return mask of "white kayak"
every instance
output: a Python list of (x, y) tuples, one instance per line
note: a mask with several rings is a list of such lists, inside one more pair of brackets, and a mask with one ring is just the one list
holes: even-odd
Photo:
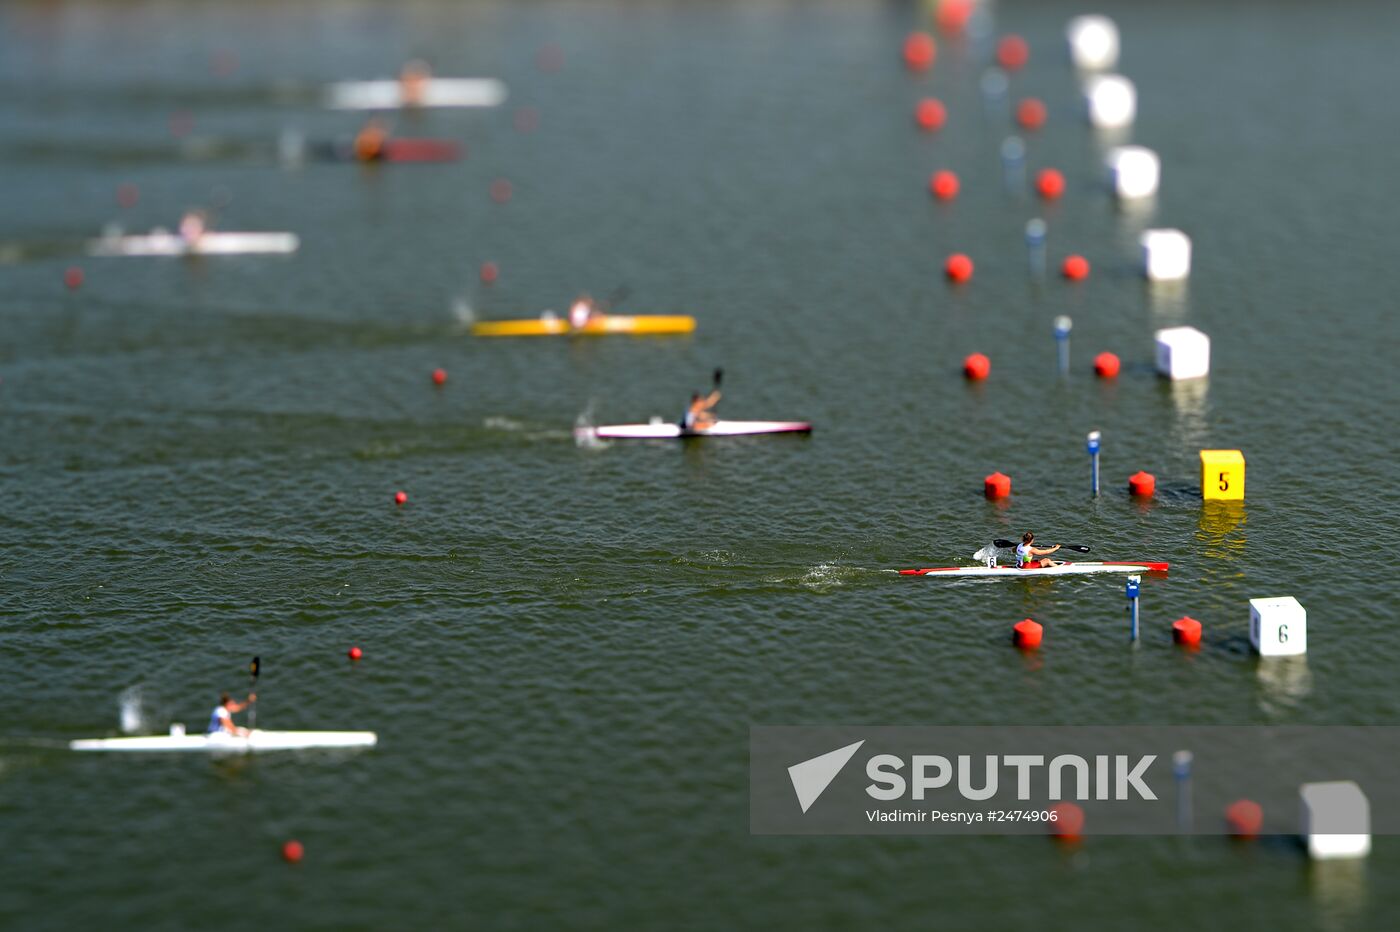
[(189, 242), (179, 235), (162, 231), (156, 231), (151, 234), (108, 236), (88, 242), (88, 253), (93, 256), (115, 257), (259, 254), (291, 254), (299, 249), (299, 239), (295, 234), (279, 232), (273, 233), (206, 232), (193, 242)]
[(1109, 573), (1167, 573), (1170, 565), (1165, 562), (1080, 561), (1063, 563), (1047, 567), (987, 566), (935, 567), (897, 570), (900, 575), (913, 576), (963, 577), (995, 577), (1004, 579)]
[(326, 106), (333, 109), (364, 110), (397, 109), (407, 107), (495, 107), (504, 102), (507, 96), (506, 86), (497, 79), (446, 79), (434, 78), (426, 81), (420, 100), (412, 103), (405, 101), (401, 82), (397, 80), (384, 80), (332, 83), (326, 89)]
[(807, 434), (811, 432), (813, 426), (807, 421), (753, 421), (719, 420), (709, 427), (701, 430), (686, 431), (676, 423), (669, 423), (656, 420), (646, 424), (630, 424), (575, 428), (575, 435), (605, 439), (684, 439), (714, 436), (738, 436), (789, 433)]
[(169, 735), (71, 740), (69, 748), (76, 751), (151, 752), (197, 751), (223, 753), (242, 753), (317, 748), (353, 748), (374, 747), (377, 741), (377, 733), (365, 731), (274, 731), (254, 730), (245, 738), (224, 733), (209, 735), (186, 735), (173, 729)]

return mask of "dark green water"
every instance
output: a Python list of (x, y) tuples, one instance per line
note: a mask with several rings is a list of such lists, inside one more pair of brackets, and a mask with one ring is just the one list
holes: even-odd
[[(1026, 35), (1033, 58), (1011, 89), (1047, 100), (1051, 122), (1028, 142), (1030, 167), (1059, 166), (1070, 191), (1050, 208), (1003, 191), (997, 149), (1010, 124), (978, 96), (985, 48), (945, 44), (928, 77), (902, 72), (898, 45), (922, 15), (904, 4), (730, 4), (19, 3), (0, 9), (0, 238), (31, 245), (87, 236), (114, 219), (133, 229), (172, 224), (187, 205), (218, 203), (223, 229), (297, 231), (304, 247), (294, 259), (83, 260), (85, 287), (65, 292), (62, 255), (0, 265), (0, 925), (16, 928), (453, 927), (1384, 928), (1399, 903), (1389, 837), (1355, 876), (1313, 873), (1292, 846), (1095, 838), (1073, 854), (1040, 839), (753, 838), (747, 833), (749, 723), (1396, 723), (1397, 612), (1375, 561), (1396, 552), (1394, 158), (1397, 6), (1127, 3), (1114, 9), (1141, 113), (1132, 138), (1161, 152), (1164, 191), (1148, 218), (1118, 214), (1098, 185), (1099, 146), (1080, 123), (1059, 32), (1079, 7), (1058, 2), (1000, 4), (997, 28)], [(286, 126), (323, 138), (354, 131), (355, 118), (282, 101), (280, 85), (386, 75), (417, 54), (443, 74), (501, 76), (512, 100), (494, 113), (433, 112), (401, 123), (401, 133), (461, 139), (470, 157), (457, 165), (283, 168), (251, 158), (191, 162), (137, 154), (168, 145), (171, 113), (189, 112), (196, 135), (269, 142)], [(150, 727), (203, 722), (219, 689), (242, 689), (249, 656), (262, 655), (260, 726), (376, 729), (380, 748), (358, 756), (79, 758), (60, 742), (115, 732), (120, 692), (139, 685)], [(1169, 559), (1170, 578), (1144, 580), (1142, 643), (1128, 647), (1120, 579), (964, 584), (892, 577), (889, 567), (946, 563), (1028, 527), (1111, 558)], [(670, 417), (723, 364), (729, 417), (813, 419), (812, 438), (577, 448), (569, 431), (586, 407), (603, 423)], [(631, 313), (695, 313), (693, 338), (474, 341), (455, 302), (481, 317), (525, 316), (625, 284)], [(1310, 612), (1310, 654), (1279, 676), (1247, 653), (1247, 598), (1294, 594)], [(1186, 289), (1150, 291), (1133, 272), (1135, 233), (1145, 225), (1181, 226), (1195, 239), (1194, 273)], [(1211, 334), (1215, 364), (1207, 385), (1170, 387), (1151, 374), (1152, 330), (1184, 322)], [(1198, 499), (1198, 449), (1241, 448), (1250, 462), (1245, 506), (1205, 510)], [(1083, 285), (1028, 280), (1021, 229), (1037, 213), (1049, 221), (1051, 258), (1082, 251), (1096, 270)], [(1008, 647), (1009, 625), (1028, 614), (1048, 626), (1045, 650), (1029, 660)], [(934, 138), (913, 129), (913, 102), (930, 92), (949, 103), (949, 126)], [(1050, 320), (1074, 315), (1073, 372), (1056, 379)], [(1104, 430), (1104, 495), (1091, 501), (1083, 436)], [(1172, 649), (1168, 625), (1188, 612), (1207, 629), (1198, 655)], [(923, 187), (938, 166), (962, 175), (963, 197), (935, 207)], [(950, 291), (939, 267), (955, 248), (977, 260), (974, 282)], [(971, 389), (957, 369), (973, 350), (992, 356), (992, 379)], [(1115, 384), (1096, 383), (1087, 364), (1103, 348), (1126, 360)], [(1016, 495), (996, 506), (979, 495), (984, 474), (1012, 474)], [(1135, 504), (1123, 488), (1138, 468), (1158, 475), (1158, 498)], [(561, 71), (537, 70), (536, 52), (553, 42), (565, 53)], [(308, 849), (296, 868), (277, 857), (292, 836)], [(538, 109), (537, 131), (513, 128), (519, 107)], [(120, 183), (139, 186), (137, 206), (115, 206)], [(495, 205), (487, 188), (504, 176), (515, 196)], [(494, 287), (476, 284), (484, 260), (501, 265)], [(237, 55), (232, 75), (210, 70), (222, 52)]]

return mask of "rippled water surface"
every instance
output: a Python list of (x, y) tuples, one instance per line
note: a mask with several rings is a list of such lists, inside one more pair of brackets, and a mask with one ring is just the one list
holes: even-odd
[[(1033, 58), (1011, 91), (1045, 98), (1051, 121), (1028, 140), (1029, 166), (1063, 169), (1069, 193), (1049, 207), (1004, 189), (997, 151), (1011, 121), (978, 92), (985, 44), (943, 44), (933, 72), (913, 78), (898, 66), (899, 42), (924, 16), (904, 3), (15, 3), (0, 10), (0, 238), (11, 246), (0, 280), (0, 923), (12, 927), (624, 928), (1386, 927), (1400, 853), (1383, 837), (1360, 876), (1328, 883), (1285, 844), (1236, 849), (1208, 839), (1095, 839), (1073, 854), (1036, 839), (763, 838), (748, 835), (747, 746), (749, 723), (1397, 722), (1397, 612), (1376, 561), (1396, 552), (1394, 161), (1395, 5), (1117, 4), (1141, 115), (1132, 138), (1161, 152), (1165, 189), (1147, 214), (1119, 213), (1099, 185), (1100, 146), (1081, 124), (1060, 42), (1070, 3), (1002, 2), (996, 27), (1028, 38)], [(355, 131), (355, 118), (315, 108), (318, 83), (386, 75), (417, 54), (445, 75), (500, 76), (512, 98), (496, 112), (437, 111), (399, 121), (401, 134), (460, 139), (469, 156), (458, 164), (282, 168), (271, 155), (284, 128), (325, 139)], [(116, 732), (120, 693), (137, 686), (146, 724), (202, 723), (219, 689), (243, 689), (250, 656), (262, 656), (260, 726), (378, 730), (375, 752), (238, 759), (71, 756), (62, 741)], [(1128, 647), (1120, 579), (1006, 583), (898, 578), (889, 568), (963, 561), (988, 539), (1029, 529), (1116, 558), (1171, 560), (1171, 577), (1144, 580), (1142, 643)], [(191, 204), (214, 204), (223, 229), (297, 231), (304, 247), (291, 259), (73, 259), (64, 247), (116, 221), (133, 230), (171, 224)], [(729, 417), (812, 419), (813, 436), (577, 447), (574, 423), (670, 419), (721, 364)], [(627, 312), (696, 314), (693, 337), (591, 340), (473, 340), (469, 319), (524, 316), (625, 287)], [(1249, 656), (1247, 598), (1294, 594), (1311, 615), (1308, 659), (1280, 674)], [(1137, 230), (1179, 225), (1195, 239), (1195, 270), (1185, 288), (1148, 289), (1133, 271)], [(1152, 330), (1186, 322), (1213, 337), (1213, 371), (1207, 383), (1168, 385), (1151, 374)], [(1197, 450), (1239, 447), (1249, 460), (1247, 503), (1202, 507)], [(1022, 226), (1036, 214), (1049, 221), (1051, 259), (1082, 251), (1095, 271), (1083, 284), (1027, 278)], [(1047, 625), (1046, 648), (1030, 659), (1008, 648), (1008, 626), (1027, 615)], [(948, 102), (950, 123), (934, 137), (912, 127), (913, 102), (929, 93)], [(172, 119), (235, 153), (197, 160), (170, 138)], [(1169, 621), (1189, 612), (1207, 631), (1199, 654), (1172, 649)], [(1084, 433), (1104, 430), (1104, 493), (1090, 499)], [(1072, 373), (1057, 378), (1050, 321), (1073, 315)], [(935, 167), (959, 171), (963, 196), (935, 206), (924, 186)], [(976, 279), (949, 289), (939, 268), (954, 249), (975, 257)], [(992, 357), (992, 378), (969, 387), (958, 366), (974, 350)], [(1115, 383), (1094, 381), (1088, 360), (1103, 349), (1125, 360)], [(988, 504), (981, 477), (998, 469), (1014, 477), (1014, 497)], [(1143, 468), (1159, 478), (1152, 503), (1128, 498), (1126, 476)], [(276, 856), (292, 836), (308, 849), (295, 869)], [(87, 280), (71, 293), (61, 279), (76, 260)], [(536, 67), (551, 44), (564, 56), (557, 72)], [(522, 107), (539, 113), (533, 133), (515, 128)], [(488, 195), (497, 178), (513, 183), (508, 204)], [(140, 189), (135, 206), (117, 206), (119, 184)], [(476, 271), (490, 259), (502, 272), (487, 288)]]

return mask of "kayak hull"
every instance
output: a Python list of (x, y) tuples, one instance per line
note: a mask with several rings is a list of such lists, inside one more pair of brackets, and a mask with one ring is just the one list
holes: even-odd
[(1077, 561), (1046, 567), (1030, 567), (1024, 568), (1013, 566), (940, 567), (901, 569), (897, 573), (907, 576), (1000, 578), (1004, 579), (1112, 573), (1167, 573), (1170, 565), (1165, 562), (1091, 561)]
[(88, 255), (104, 257), (132, 257), (261, 254), (288, 254), (296, 252), (299, 247), (299, 238), (293, 233), (205, 233), (191, 244), (176, 234), (158, 232), (145, 235), (103, 237), (88, 243)]
[(356, 748), (373, 747), (377, 742), (377, 733), (364, 731), (274, 731), (254, 730), (248, 737), (240, 737), (226, 734), (210, 735), (165, 735), (74, 740), (69, 743), (70, 749), (77, 751), (130, 752), (182, 752), (243, 753), (320, 748)]
[(813, 425), (804, 421), (738, 421), (720, 420), (708, 429), (697, 431), (683, 431), (678, 424), (665, 422), (643, 424), (609, 425), (590, 428), (576, 428), (575, 435), (605, 439), (693, 439), (722, 436), (740, 436), (774, 434), (809, 434)]
[(497, 79), (430, 79), (424, 85), (421, 100), (409, 104), (403, 97), (401, 83), (396, 80), (385, 80), (332, 83), (326, 89), (325, 104), (332, 109), (359, 110), (380, 110), (416, 107), (429, 108), (454, 108), (495, 107), (504, 102), (507, 96), (506, 86)]
[(606, 315), (590, 321), (582, 328), (573, 329), (566, 319), (559, 317), (476, 322), (472, 327), (472, 333), (477, 336), (519, 337), (524, 336), (597, 336), (623, 334), (642, 335), (678, 334), (694, 332), (696, 325), (695, 317), (687, 315)]

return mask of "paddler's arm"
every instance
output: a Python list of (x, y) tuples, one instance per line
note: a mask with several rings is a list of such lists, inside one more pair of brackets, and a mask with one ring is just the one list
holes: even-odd
[(716, 388), (704, 401), (704, 406), (707, 410), (714, 407), (720, 400), (722, 396), (720, 391)]

